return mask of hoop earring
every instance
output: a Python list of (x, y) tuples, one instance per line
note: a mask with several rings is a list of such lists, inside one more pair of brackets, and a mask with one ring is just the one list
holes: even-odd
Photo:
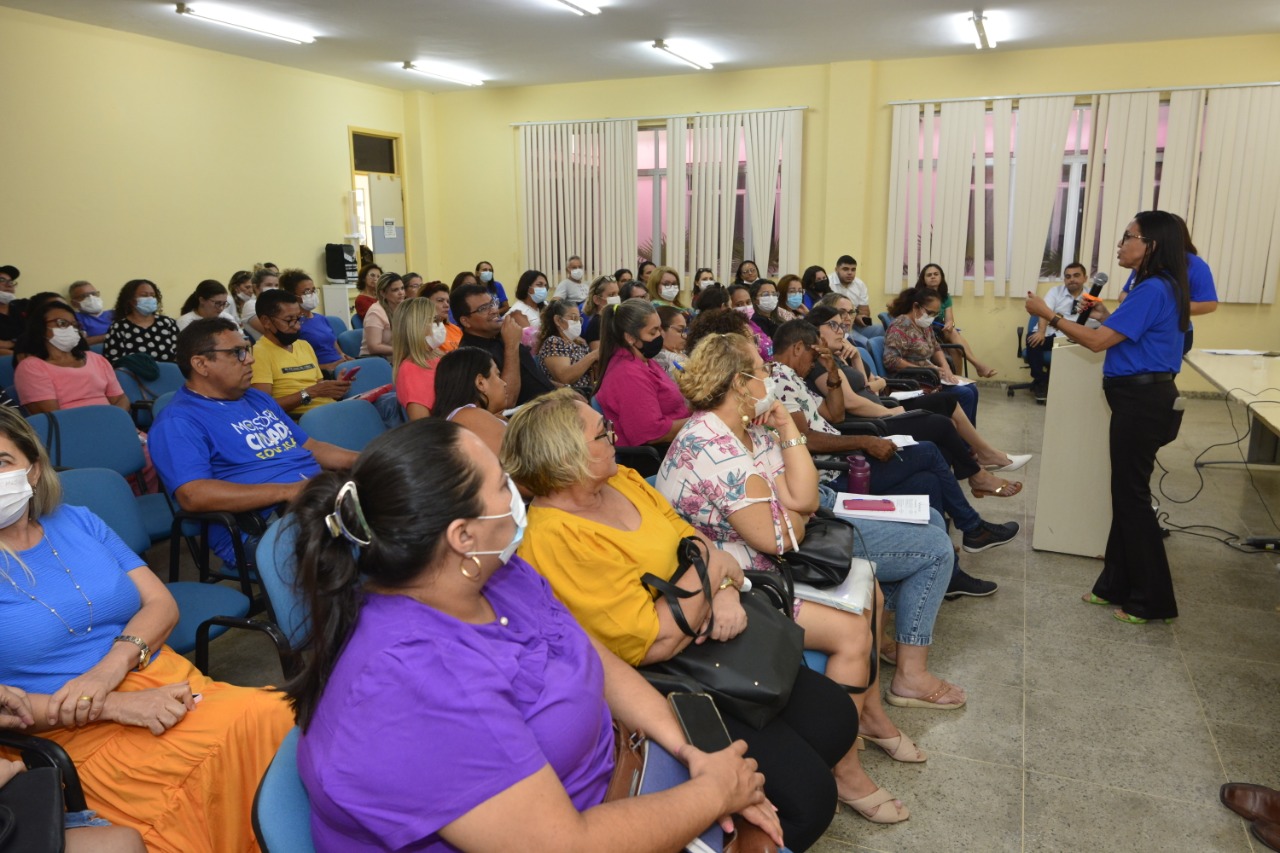
[[(482, 568), (478, 557), (474, 555), (468, 555), (461, 563), (459, 568), (463, 576), (470, 580), (476, 580), (482, 575)], [(474, 574), (468, 573), (466, 563), (467, 558), (475, 564), (476, 570)]]

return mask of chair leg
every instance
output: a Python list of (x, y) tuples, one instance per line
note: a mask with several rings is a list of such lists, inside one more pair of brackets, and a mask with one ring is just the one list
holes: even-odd
[(232, 629), (250, 630), (265, 634), (269, 637), (275, 646), (285, 676), (290, 679), (296, 676), (302, 667), (296, 651), (292, 649), (287, 639), (275, 623), (258, 621), (242, 617), (217, 616), (204, 621), (197, 627), (196, 644), (196, 666), (203, 673), (208, 674), (209, 660), (210, 631), (213, 626), (220, 626)]

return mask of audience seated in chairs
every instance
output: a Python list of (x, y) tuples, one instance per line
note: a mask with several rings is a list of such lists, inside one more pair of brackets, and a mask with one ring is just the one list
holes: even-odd
[(435, 301), (420, 297), (406, 300), (397, 311), (392, 326), (393, 355), (391, 361), (397, 400), (405, 409), (409, 420), (416, 420), (430, 416), (435, 403), (436, 368), (443, 354), (441, 348), (447, 336), (443, 315), (436, 314)]
[(674, 268), (664, 266), (654, 268), (645, 282), (648, 295), (655, 307), (671, 306), (675, 307), (681, 291), (680, 275)]
[[(741, 810), (781, 838), (753, 761), (742, 759), (743, 744), (707, 757), (688, 746), (667, 703), (626, 664), (588, 638), (534, 570), (514, 553), (525, 531), (525, 510), (521, 498), (484, 443), (469, 431), (435, 418), (413, 422), (373, 441), (347, 476), (323, 475), (302, 492), (288, 519), (298, 525), (295, 550), (298, 584), (310, 613), (312, 631), (304, 672), (287, 687), (303, 732), (298, 745), (298, 769), (312, 805), (312, 834), (318, 849), (602, 850), (624, 835), (648, 850), (678, 849), (723, 815)], [(601, 809), (612, 770), (612, 714), (691, 763), (692, 780), (663, 794), (619, 800)]]
[(405, 291), (402, 278), (397, 273), (385, 273), (378, 280), (376, 288), (377, 302), (369, 307), (364, 315), (363, 338), (360, 351), (360, 357), (374, 355), (388, 358), (392, 355), (391, 336), (391, 319), (404, 298)]
[(252, 388), (271, 396), (280, 407), (295, 419), (314, 408), (343, 398), (351, 388), (351, 381), (344, 379), (325, 379), (315, 352), (308, 342), (301, 339), (299, 329), (303, 318), (298, 298), (282, 288), (264, 291), (257, 299), (257, 314), (264, 333), (253, 347)]
[(751, 329), (761, 358), (766, 361), (772, 358), (773, 349), (772, 340), (759, 325), (754, 322), (755, 308), (752, 302), (751, 289), (743, 284), (733, 284), (728, 289), (729, 305), (734, 310), (740, 313), (746, 318)]
[(279, 277), (281, 290), (297, 298), (301, 311), (301, 322), (298, 332), (302, 340), (311, 346), (322, 370), (333, 372), (339, 365), (351, 359), (340, 351), (335, 330), (325, 315), (317, 313), (319, 306), (319, 295), (314, 281), (305, 271), (298, 269), (285, 269)]
[(507, 315), (520, 325), (522, 329), (528, 328), (536, 330), (540, 327), (542, 310), (549, 298), (549, 291), (547, 279), (544, 273), (536, 270), (527, 270), (519, 278), (515, 292), (516, 300), (511, 305)]
[(662, 330), (663, 349), (653, 358), (668, 374), (674, 380), (683, 369), (685, 361), (685, 346), (690, 322), (686, 311), (673, 306), (659, 306), (657, 310)]
[(217, 280), (208, 279), (200, 282), (183, 304), (177, 323), (180, 331), (196, 319), (211, 319), (218, 316), (224, 316), (239, 325), (239, 319), (235, 316), (234, 302), (225, 286)]
[[(508, 297), (504, 286), (501, 282), (496, 280), (493, 265), (487, 261), (480, 261), (475, 266), (474, 273), (477, 282), (483, 285), (493, 297), (497, 299), (499, 314), (505, 314), (510, 307)], [(459, 282), (455, 277), (454, 287), (458, 286)]]
[(931, 328), (933, 321), (939, 316), (941, 300), (936, 290), (925, 287), (917, 287), (902, 291), (890, 308), (894, 319), (885, 335), (883, 360), (885, 369), (890, 376), (901, 370), (924, 368), (936, 374), (936, 380), (929, 384), (942, 386), (941, 390), (956, 397), (971, 423), (976, 425), (977, 417), (978, 391), (976, 384), (957, 384), (960, 380), (955, 376)]
[(14, 352), (14, 343), (24, 328), (26, 307), (25, 300), (16, 299), (16, 290), (20, 273), (17, 267), (3, 264), (0, 268), (0, 356)]
[(463, 331), (459, 347), (477, 347), (488, 353), (498, 367), (506, 386), (506, 397), (499, 411), (515, 406), (521, 394), (521, 340), (522, 326), (510, 312), (505, 318), (500, 313), (492, 295), (482, 286), (465, 284), (453, 289), (449, 296), (451, 313)]
[(226, 285), (234, 301), (237, 319), (241, 314), (245, 303), (255, 296), (252, 279), (254, 274), (248, 270), (239, 270), (233, 274)]
[(369, 308), (378, 302), (378, 283), (383, 274), (382, 268), (372, 263), (366, 263), (360, 268), (357, 278), (360, 288), (360, 293), (355, 297), (354, 308), (356, 316), (363, 320)]
[(609, 305), (620, 304), (618, 279), (614, 276), (599, 276), (592, 283), (582, 309), (584, 318), (582, 336), (588, 347), (593, 352), (599, 349), (600, 329), (600, 320), (604, 309)]
[(489, 353), (476, 347), (461, 347), (440, 359), (435, 372), (435, 416), (458, 424), (474, 432), (496, 456), (499, 452), (507, 424), (502, 415), (507, 388), (505, 380)]
[(405, 296), (406, 300), (421, 296), (421, 291), (424, 285), (424, 280), (422, 276), (415, 272), (407, 272), (403, 277), (405, 285)]
[(788, 319), (802, 317), (806, 315), (812, 305), (806, 301), (807, 297), (802, 278), (794, 274), (787, 274), (780, 277), (776, 285), (780, 298), (780, 306), (790, 315)]
[(819, 265), (810, 265), (802, 275), (802, 283), (807, 297), (806, 301), (807, 307), (812, 307), (828, 294), (832, 293), (828, 275), (825, 269)]
[(160, 313), (163, 306), (161, 291), (152, 281), (134, 278), (121, 288), (113, 313), (115, 318), (108, 331), (103, 354), (114, 366), (129, 354), (140, 353), (160, 361), (175, 362), (179, 329), (176, 320)]
[(65, 303), (51, 300), (31, 312), (17, 354), (26, 356), (16, 365), (15, 384), (20, 402), (30, 415), (90, 405), (114, 405), (129, 411), (130, 405), (107, 358), (90, 351), (74, 313)]
[[(641, 578), (650, 571), (666, 581), (676, 572), (678, 546), (685, 537), (696, 538), (707, 557), (713, 603), (694, 595), (681, 606), (690, 625), (704, 624), (714, 613), (714, 630), (707, 642), (729, 641), (746, 627), (746, 614), (737, 596), (744, 585), (743, 566), (680, 518), (670, 505), (633, 470), (616, 465), (611, 424), (565, 389), (538, 399), (514, 415), (503, 448), (503, 467), (535, 496), (529, 510), (529, 528), (518, 553), (548, 579), (552, 588), (594, 640), (634, 667), (669, 660), (691, 643), (664, 604), (657, 602)], [(789, 703), (779, 716), (759, 730), (725, 712), (725, 722), (732, 736), (744, 740), (766, 776), (765, 792), (777, 809), (789, 849), (801, 851), (813, 844), (831, 822), (838, 795), (850, 796), (862, 777), (852, 745), (858, 721), (843, 689), (808, 669), (800, 670)], [(690, 572), (678, 586), (697, 591), (699, 579)]]
[(944, 343), (962, 346), (964, 356), (978, 371), (980, 378), (992, 378), (999, 372), (978, 360), (970, 345), (956, 326), (952, 301), (944, 273), (939, 265), (931, 263), (922, 268), (914, 288), (926, 287), (937, 292), (941, 301), (938, 314), (933, 320), (932, 327)]
[(857, 275), (857, 260), (848, 254), (839, 256), (835, 265), (836, 280), (829, 282), (832, 294), (837, 294), (849, 300), (854, 313), (848, 318), (851, 326), (850, 336), (856, 344), (866, 345), (870, 338), (883, 336), (886, 330), (872, 316), (867, 285)]
[(26, 691), (32, 707), (29, 731), (63, 746), (76, 765), (89, 807), (110, 822), (137, 830), (150, 850), (201, 851), (246, 850), (254, 844), (249, 818), (252, 792), (292, 722), (286, 703), (271, 691), (233, 687), (212, 681), (163, 643), (178, 620), (177, 606), (166, 588), (99, 518), (83, 508), (61, 506), (57, 477), (30, 426), (16, 413), (0, 409), (0, 541), (6, 554), (0, 557), (0, 682)]
[(648, 444), (665, 445), (675, 437), (689, 415), (689, 409), (679, 389), (665, 371), (654, 359), (663, 348), (660, 315), (647, 299), (629, 299), (620, 305), (607, 307), (602, 319), (601, 356), (602, 373), (595, 400), (606, 417), (614, 423), (621, 444), (627, 446)]
[(771, 340), (775, 329), (782, 323), (795, 318), (795, 315), (782, 305), (779, 285), (767, 279), (758, 279), (751, 289), (751, 297), (754, 313), (751, 319)]
[(554, 299), (543, 310), (534, 352), (538, 363), (552, 380), (560, 385), (571, 387), (585, 396), (590, 396), (595, 386), (596, 365), (599, 359), (599, 350), (590, 350), (582, 339), (582, 318), (577, 305), (566, 300)]
[(90, 345), (105, 343), (107, 332), (114, 318), (114, 311), (105, 310), (105, 304), (97, 287), (87, 281), (80, 280), (73, 283), (68, 290), (69, 301), (75, 309), (78, 322), (83, 330)]
[(450, 321), (450, 288), (442, 282), (435, 281), (425, 284), (422, 289), (421, 297), (430, 299), (433, 304), (437, 320), (444, 323), (446, 333), (445, 342), (437, 348), (444, 354), (458, 348), (463, 334), (462, 328)]
[[(223, 318), (193, 322), (178, 338), (178, 364), (187, 382), (157, 417), (149, 433), (149, 447), (163, 483), (184, 511), (246, 513), (264, 518), (298, 494), (307, 481), (323, 469), (346, 470), (358, 454), (309, 438), (270, 395), (252, 387), (254, 352), (236, 326)], [(228, 565), (235, 565), (230, 536), (225, 527), (215, 526), (210, 531), (210, 547)]]
[(274, 266), (264, 265), (256, 265), (251, 279), (254, 295), (242, 304), (238, 319), (239, 323), (252, 340), (256, 340), (262, 335), (262, 327), (257, 310), (257, 299), (262, 293), (279, 288), (279, 272)]

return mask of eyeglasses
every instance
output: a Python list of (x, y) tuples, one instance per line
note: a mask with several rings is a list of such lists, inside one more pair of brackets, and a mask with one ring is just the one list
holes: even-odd
[(302, 320), (301, 314), (300, 314), (289, 317), (277, 316), (271, 317), (272, 321), (277, 324), (288, 327), (299, 327)]
[(1123, 233), (1120, 245), (1123, 245), (1131, 239), (1136, 239), (1145, 243), (1150, 241), (1141, 235), (1131, 234), (1127, 231)]
[(687, 326), (677, 328), (673, 326), (664, 327), (664, 331), (676, 331), (683, 337), (687, 337), (689, 333), (689, 327)]
[(301, 295), (313, 295), (317, 293), (316, 288), (310, 288), (302, 291)]
[(211, 301), (211, 304), (220, 312), (226, 309), (228, 305), (228, 300), (223, 300), (215, 301)]
[(467, 315), (482, 314), (491, 314), (497, 312), (499, 309), (499, 303), (497, 299), (494, 299), (486, 304), (470, 310)]
[(830, 320), (825, 325), (835, 331), (843, 335), (847, 333), (851, 328), (851, 326), (839, 322), (835, 320)]
[(248, 346), (240, 346), (229, 348), (212, 348), (201, 352), (200, 354), (221, 353), (233, 353), (236, 359), (239, 363), (243, 363), (247, 360), (252, 348)]
[(80, 328), (79, 324), (74, 321), (70, 321), (65, 319), (46, 320), (46, 326), (60, 329), (67, 328), (73, 328), (79, 330)]
[(605, 439), (612, 445), (616, 446), (616, 434), (613, 422), (605, 417), (602, 421), (601, 433), (595, 437), (595, 440)]

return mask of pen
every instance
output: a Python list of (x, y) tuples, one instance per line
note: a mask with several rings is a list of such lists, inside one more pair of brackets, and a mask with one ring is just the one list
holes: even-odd
[(895, 449), (894, 457), (899, 461), (903, 461), (901, 455)]

